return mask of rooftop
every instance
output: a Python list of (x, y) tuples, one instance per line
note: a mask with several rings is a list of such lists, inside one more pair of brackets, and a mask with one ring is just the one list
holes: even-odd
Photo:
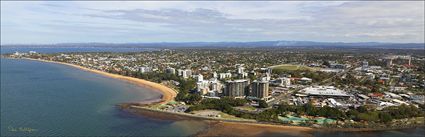
[(304, 94), (319, 96), (351, 96), (344, 91), (336, 88), (332, 86), (318, 86), (316, 87), (308, 87), (302, 90)]

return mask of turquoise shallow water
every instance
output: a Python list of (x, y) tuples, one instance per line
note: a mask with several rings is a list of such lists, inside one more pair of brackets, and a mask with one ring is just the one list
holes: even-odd
[[(123, 135), (127, 136), (136, 135), (146, 135), (153, 136), (164, 135), (169, 136), (195, 134), (198, 130), (188, 130), (186, 125), (191, 125), (195, 121), (178, 121), (156, 120), (130, 114), (118, 110), (113, 106), (119, 103), (148, 100), (158, 98), (160, 94), (141, 87), (136, 86), (126, 82), (109, 78), (63, 65), (25, 60), (1, 59), (1, 136), (60, 136), (64, 135), (85, 136), (112, 136)], [(36, 130), (32, 132), (16, 130), (20, 128), (31, 129)]]

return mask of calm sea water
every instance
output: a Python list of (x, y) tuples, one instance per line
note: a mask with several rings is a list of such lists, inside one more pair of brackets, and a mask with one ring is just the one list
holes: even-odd
[[(161, 135), (168, 136), (181, 136), (193, 134), (201, 130), (202, 125), (200, 121), (178, 121), (156, 120), (123, 112), (114, 107), (115, 104), (132, 101), (140, 101), (158, 98), (161, 94), (125, 82), (109, 78), (62, 65), (49, 63), (25, 60), (1, 59), (1, 136), (59, 136), (63, 135), (86, 136), (112, 136), (123, 135), (127, 136), (136, 135), (157, 136)], [(37, 130), (33, 132), (13, 131), (20, 128), (31, 129)], [(188, 128), (188, 125), (197, 125), (197, 128)]]
[(0, 51), (1, 54), (18, 52), (24, 52), (35, 51), (41, 53), (55, 53), (62, 52), (60, 53), (71, 52), (132, 52), (149, 51), (153, 51), (158, 49), (149, 48), (135, 47), (10, 47), (0, 46), (1, 52)]

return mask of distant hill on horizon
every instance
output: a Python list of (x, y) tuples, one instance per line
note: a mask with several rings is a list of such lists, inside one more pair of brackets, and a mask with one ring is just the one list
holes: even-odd
[(393, 43), (371, 42), (354, 42), (350, 43), (346, 42), (326, 42), (304, 41), (254, 41), (252, 42), (169, 42), (147, 43), (69, 43), (47, 44), (10, 44), (0, 45), (3, 47), (13, 46), (14, 47), (77, 47), (114, 47), (118, 46), (123, 47), (135, 47), (158, 48), (162, 48), (197, 47), (222, 48), (245, 48), (268, 47), (307, 47), (340, 48), (348, 47), (355, 48), (384, 48), (407, 49), (425, 49), (425, 43)]

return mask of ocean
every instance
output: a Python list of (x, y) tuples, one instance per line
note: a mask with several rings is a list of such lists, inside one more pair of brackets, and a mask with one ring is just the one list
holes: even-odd
[(79, 52), (134, 52), (149, 51), (153, 51), (158, 49), (149, 48), (137, 47), (26, 47), (6, 46), (0, 46), (1, 51), (0, 53), (2, 54), (18, 52), (24, 52), (35, 51), (39, 53), (60, 53)]
[(147, 100), (152, 100), (160, 97), (159, 93), (122, 81), (91, 73), (67, 66), (63, 65), (27, 60), (5, 59), (1, 58), (1, 136), (63, 136), (67, 135), (80, 136), (138, 136), (142, 135), (147, 136), (185, 136), (193, 134), (201, 130), (186, 127), (189, 125), (197, 125), (199, 128), (203, 126), (201, 121), (177, 121), (152, 119), (120, 111), (115, 106), (116, 104), (128, 102), (135, 102)]
[[(130, 102), (136, 102), (156, 99), (160, 97), (160, 93), (122, 81), (59, 64), (17, 59), (7, 59), (1, 58), (1, 118), (1, 136), (116, 136), (187, 136), (194, 135), (210, 126), (207, 122), (200, 120), (184, 120), (154, 119), (142, 115), (138, 115), (122, 111), (115, 107), (116, 104)], [(372, 132), (316, 132), (308, 133), (309, 136), (322, 137), (345, 137), (349, 136), (362, 137), (372, 137), (376, 136), (387, 137), (423, 137), (425, 132), (424, 128), (416, 128), (412, 129)], [(301, 136), (279, 133), (263, 132), (260, 136)], [(70, 50), (50, 49), (46, 48), (43, 52), (47, 53), (64, 52), (76, 52), (75, 49)], [(78, 47), (78, 51), (89, 51)], [(30, 49), (17, 49), (23, 51)]]

